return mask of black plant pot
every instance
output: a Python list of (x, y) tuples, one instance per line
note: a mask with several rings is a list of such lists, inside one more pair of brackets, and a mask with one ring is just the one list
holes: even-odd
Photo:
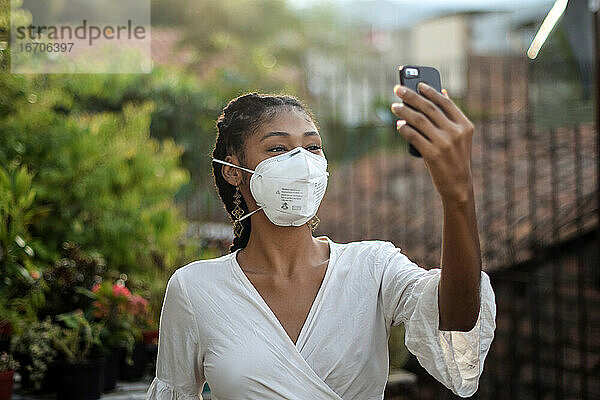
[(157, 344), (147, 344), (145, 345), (147, 361), (146, 372), (152, 375), (155, 373), (156, 367), (157, 354), (158, 346)]
[(106, 355), (106, 360), (104, 376), (104, 384), (103, 391), (106, 392), (114, 390), (116, 386), (118, 375), (119, 377), (120, 361), (120, 352), (117, 350), (113, 350)]
[(147, 362), (147, 357), (145, 349), (145, 346), (143, 342), (139, 342), (135, 345), (132, 356), (133, 365), (127, 364), (125, 359), (126, 357), (126, 352), (124, 351), (121, 352), (121, 360), (120, 365), (119, 378), (127, 381), (131, 381), (140, 380), (144, 375)]
[(106, 358), (102, 357), (74, 364), (63, 361), (56, 361), (56, 367), (60, 372), (57, 377), (57, 400), (95, 400), (100, 398), (104, 384), (104, 375)]

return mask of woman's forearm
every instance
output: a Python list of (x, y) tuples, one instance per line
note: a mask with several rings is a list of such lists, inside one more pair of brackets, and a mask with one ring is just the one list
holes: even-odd
[(462, 198), (442, 198), (444, 213), (442, 244), (441, 277), (438, 290), (439, 319), (439, 330), (447, 330), (470, 331), (474, 326), (478, 317), (480, 306), (481, 256), (473, 190), (469, 189)]

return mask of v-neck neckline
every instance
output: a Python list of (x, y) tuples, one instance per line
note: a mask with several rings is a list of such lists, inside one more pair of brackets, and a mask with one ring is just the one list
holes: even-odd
[(312, 303), (308, 314), (303, 324), (295, 344), (273, 311), (269, 306), (260, 293), (243, 271), (237, 260), (237, 254), (242, 248), (236, 249), (231, 255), (232, 266), (235, 272), (249, 289), (253, 292), (256, 299), (266, 310), (278, 328), (292, 345), (299, 351), (304, 342), (304, 336), (310, 322), (313, 319), (324, 292), (328, 280), (335, 263), (336, 252), (334, 250), (334, 244), (328, 236), (324, 235), (316, 238), (325, 237), (329, 245), (329, 258), (324, 276), (318, 291)]

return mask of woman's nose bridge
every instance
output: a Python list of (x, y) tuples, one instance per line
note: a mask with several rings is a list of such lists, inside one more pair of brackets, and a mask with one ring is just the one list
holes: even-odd
[(292, 136), (294, 137), (290, 144), (290, 149), (294, 149), (298, 147), (304, 147), (307, 143), (310, 138), (300, 134)]

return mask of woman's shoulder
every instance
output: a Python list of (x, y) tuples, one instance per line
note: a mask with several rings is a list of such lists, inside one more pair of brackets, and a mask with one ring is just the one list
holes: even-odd
[(178, 275), (177, 276), (182, 282), (189, 282), (200, 279), (204, 280), (216, 274), (221, 274), (225, 272), (229, 263), (231, 262), (231, 258), (234, 253), (229, 253), (218, 257), (207, 259), (201, 259), (190, 262), (176, 269), (172, 276)]
[(340, 255), (363, 258), (365, 257), (375, 259), (397, 249), (401, 250), (390, 241), (379, 239), (369, 239), (367, 240), (361, 240), (342, 243), (336, 243), (336, 245), (340, 250)]
[(385, 264), (385, 260), (398, 248), (390, 241), (377, 239), (372, 239), (368, 240), (361, 240), (342, 243), (337, 243), (336, 262), (336, 269), (338, 272), (337, 276), (353, 276), (356, 282), (366, 285), (374, 284), (379, 285), (381, 278), (382, 265)]

